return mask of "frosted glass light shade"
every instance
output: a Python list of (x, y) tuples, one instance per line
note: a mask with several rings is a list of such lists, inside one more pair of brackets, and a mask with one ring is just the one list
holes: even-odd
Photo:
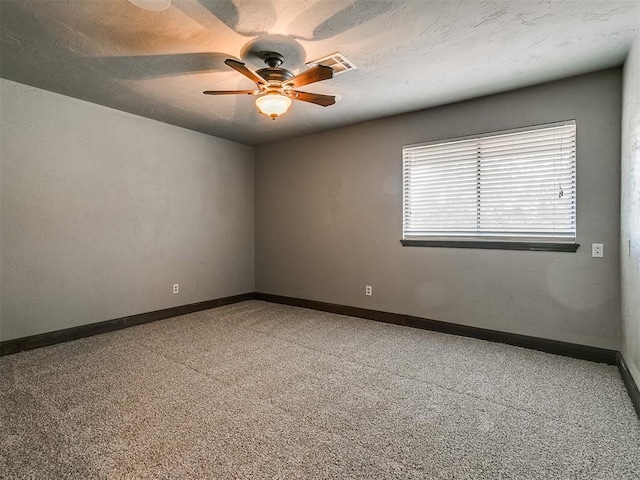
[(267, 94), (256, 99), (256, 104), (260, 111), (274, 119), (288, 110), (292, 102), (291, 98), (278, 94)]
[(142, 9), (153, 11), (161, 11), (166, 9), (171, 5), (171, 0), (129, 0), (129, 2), (138, 7)]

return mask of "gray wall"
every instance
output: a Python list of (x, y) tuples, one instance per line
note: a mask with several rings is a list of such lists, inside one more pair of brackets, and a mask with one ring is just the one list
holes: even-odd
[[(0, 141), (0, 339), (5, 340), (154, 310), (254, 291), (253, 148), (1, 79), (0, 95), (2, 122)], [(172, 283), (180, 283), (180, 293), (172, 294)]]
[[(621, 281), (622, 303), (622, 340), (621, 351), (638, 386), (640, 386), (640, 36), (637, 36), (624, 67), (622, 142), (622, 159), (621, 170), (622, 174), (621, 193)], [(629, 250), (629, 240), (632, 246)]]
[[(256, 148), (256, 291), (419, 316), (445, 321), (613, 349), (619, 349), (620, 311), (619, 228), (621, 69), (612, 69), (570, 79), (291, 140), (264, 145)], [(557, 121), (566, 119), (577, 120), (578, 204), (578, 242), (582, 245), (576, 253), (401, 247), (401, 147), (407, 144)], [(605, 243), (605, 258), (591, 259), (590, 243)], [(373, 285), (373, 297), (364, 296), (365, 285)]]

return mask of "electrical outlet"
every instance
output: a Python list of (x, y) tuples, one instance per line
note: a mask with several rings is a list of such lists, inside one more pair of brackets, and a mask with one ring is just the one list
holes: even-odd
[(179, 293), (179, 284), (173, 284), (173, 293), (175, 294)]
[(595, 258), (602, 258), (604, 255), (604, 249), (603, 244), (596, 243), (592, 243), (592, 257)]
[(365, 285), (365, 295), (368, 296), (372, 296), (372, 286), (367, 285), (366, 287)]

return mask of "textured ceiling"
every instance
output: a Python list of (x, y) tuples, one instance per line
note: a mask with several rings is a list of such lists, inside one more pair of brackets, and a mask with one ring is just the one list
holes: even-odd
[[(622, 64), (639, 25), (640, 4), (638, 0), (413, 0), (382, 1), (358, 0), (174, 0), (167, 10), (156, 12), (141, 10), (125, 0), (0, 0), (0, 76), (5, 78), (209, 134), (253, 145), (489, 94)], [(240, 59), (256, 70), (265, 66), (254, 53), (261, 50), (275, 50), (285, 55), (284, 67), (297, 72), (305, 68), (304, 63), (339, 50), (359, 68), (326, 81), (300, 88), (306, 91), (341, 95), (337, 105), (326, 107), (295, 101), (289, 112), (274, 121), (258, 113), (251, 96), (204, 96), (202, 90), (249, 89), (256, 85), (224, 64), (226, 58)]]

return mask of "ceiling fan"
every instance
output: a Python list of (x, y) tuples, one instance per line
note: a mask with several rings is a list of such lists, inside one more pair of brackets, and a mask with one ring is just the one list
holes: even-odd
[(336, 96), (299, 91), (294, 89), (302, 86), (332, 78), (334, 74), (333, 68), (322, 65), (316, 65), (296, 75), (281, 66), (285, 57), (275, 52), (267, 52), (262, 55), (267, 67), (253, 72), (244, 63), (231, 59), (225, 60), (225, 64), (242, 74), (256, 83), (258, 89), (250, 90), (216, 91), (204, 91), (203, 94), (212, 95), (245, 94), (257, 96), (256, 103), (260, 111), (274, 119), (286, 112), (293, 100), (299, 100), (327, 107), (336, 103)]

